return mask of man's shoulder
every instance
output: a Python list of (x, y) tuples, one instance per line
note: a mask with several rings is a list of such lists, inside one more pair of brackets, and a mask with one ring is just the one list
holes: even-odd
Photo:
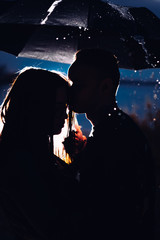
[(102, 135), (106, 133), (106, 132), (109, 134), (117, 134), (115, 135), (122, 134), (123, 132), (123, 137), (125, 134), (128, 135), (132, 134), (137, 135), (135, 134), (143, 136), (143, 133), (138, 125), (129, 115), (122, 111), (123, 110), (118, 109), (117, 111), (112, 114), (108, 114), (95, 128), (94, 136), (98, 135)]
[(116, 114), (113, 116), (108, 117), (100, 124), (95, 129), (93, 140), (97, 147), (100, 146), (101, 148), (105, 148), (105, 145), (108, 149), (110, 147), (111, 151), (115, 148), (121, 152), (122, 151), (123, 152), (125, 147), (126, 153), (131, 151), (138, 152), (136, 151), (144, 152), (146, 147), (148, 150), (149, 146), (148, 141), (144, 133), (135, 121), (127, 114), (121, 110), (118, 110)]
[(120, 119), (121, 125), (120, 123), (120, 128), (121, 132), (126, 134), (127, 135), (131, 137), (131, 135), (134, 139), (135, 140), (143, 142), (146, 142), (147, 144), (147, 139), (143, 131), (136, 121), (129, 115), (124, 112), (121, 109), (122, 116), (121, 114), (122, 118)]

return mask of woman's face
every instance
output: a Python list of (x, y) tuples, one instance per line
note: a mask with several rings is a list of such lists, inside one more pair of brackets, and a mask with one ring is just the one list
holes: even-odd
[(46, 99), (38, 102), (39, 103), (34, 103), (34, 105), (31, 111), (33, 110), (34, 111), (30, 113), (32, 117), (28, 119), (30, 126), (32, 126), (34, 132), (45, 135), (55, 135), (60, 133), (62, 128), (63, 128), (65, 120), (67, 117), (66, 111), (67, 109), (67, 91), (65, 88), (61, 87), (57, 89), (57, 91), (52, 95), (48, 95)]
[(56, 102), (54, 112), (53, 126), (53, 130), (52, 134), (56, 134), (55, 135), (60, 133), (62, 128), (63, 128), (65, 121), (66, 118), (67, 120), (67, 116), (68, 117), (66, 112), (67, 110), (67, 93), (66, 89), (62, 87), (63, 88), (58, 88), (56, 92)]

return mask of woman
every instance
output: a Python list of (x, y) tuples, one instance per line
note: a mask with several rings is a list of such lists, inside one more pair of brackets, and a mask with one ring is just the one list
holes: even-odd
[(0, 208), (2, 219), (0, 222), (0, 236), (13, 236), (17, 239), (49, 239), (57, 236), (56, 230), (58, 229), (57, 223), (60, 202), (57, 193), (58, 191), (55, 179), (55, 168), (52, 159), (52, 144), (53, 135), (60, 133), (65, 121), (67, 117), (66, 110), (68, 82), (61, 76), (56, 73), (50, 72), (46, 70), (30, 68), (21, 72), (15, 80), (2, 106), (1, 113), (1, 118), (4, 124), (0, 139)]

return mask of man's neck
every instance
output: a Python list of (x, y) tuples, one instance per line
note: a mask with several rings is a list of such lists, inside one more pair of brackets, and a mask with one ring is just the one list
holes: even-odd
[(118, 107), (115, 101), (114, 103), (108, 106), (106, 105), (104, 105), (94, 110), (94, 112), (88, 112), (87, 111), (86, 116), (89, 121), (91, 121), (92, 125), (94, 126), (96, 125), (104, 119), (105, 116), (106, 118), (106, 114), (110, 114), (114, 111), (118, 109)]

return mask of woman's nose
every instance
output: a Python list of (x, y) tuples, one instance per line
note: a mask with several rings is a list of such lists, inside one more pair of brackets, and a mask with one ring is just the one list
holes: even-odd
[(67, 119), (68, 118), (68, 114), (65, 112), (65, 117), (63, 118)]

